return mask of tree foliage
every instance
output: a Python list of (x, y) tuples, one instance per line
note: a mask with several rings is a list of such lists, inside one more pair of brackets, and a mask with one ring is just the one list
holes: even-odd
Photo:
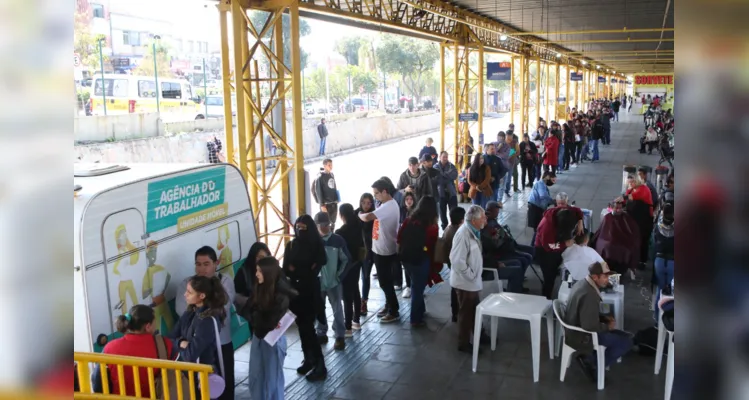
[[(291, 27), (290, 16), (287, 14), (282, 14), (284, 58), (284, 64), (289, 67), (291, 66)], [(263, 11), (255, 10), (250, 13), (250, 19), (254, 27), (259, 34), (269, 19), (270, 13)], [(299, 33), (300, 37), (307, 36), (312, 32), (308, 22), (300, 17), (299, 22)], [(308, 53), (300, 48), (300, 64), (302, 70), (306, 68), (308, 61)], [(270, 40), (272, 37), (272, 27), (264, 38)]]
[[(354, 66), (348, 66), (346, 67), (338, 67), (329, 72), (329, 78), (330, 100), (332, 105), (338, 105), (349, 98), (349, 76), (351, 80), (350, 94), (352, 98), (360, 96), (360, 89), (363, 89), (363, 93), (368, 94), (375, 93), (379, 87), (379, 82), (374, 72), (366, 71), (362, 68)], [(304, 88), (304, 92), (305, 100), (316, 100), (323, 101), (326, 97), (326, 92), (325, 69), (318, 68), (305, 77)]]
[(349, 36), (338, 39), (335, 44), (335, 50), (346, 59), (348, 65), (355, 66), (359, 66), (359, 56), (360, 50), (364, 42), (360, 36)]
[[(101, 62), (99, 54), (99, 40), (106, 38), (102, 35), (95, 35), (90, 32), (89, 25), (90, 18), (86, 12), (80, 12), (75, 14), (74, 21), (74, 53), (79, 55), (82, 68), (91, 71), (101, 71)], [(103, 58), (105, 67), (110, 65), (109, 58), (106, 54)]]
[[(170, 67), (169, 56), (169, 48), (161, 41), (155, 41), (156, 47), (155, 45), (158, 73), (159, 77), (168, 78), (175, 77)], [(150, 42), (144, 46), (146, 50), (138, 66), (132, 72), (137, 75), (150, 76), (154, 76), (154, 55), (153, 46), (154, 42)]]
[(377, 63), (380, 69), (387, 73), (400, 75), (404, 88), (419, 100), (427, 89), (427, 82), (423, 79), (434, 67), (439, 57), (439, 53), (435, 43), (403, 36), (386, 34), (383, 38), (376, 50)]

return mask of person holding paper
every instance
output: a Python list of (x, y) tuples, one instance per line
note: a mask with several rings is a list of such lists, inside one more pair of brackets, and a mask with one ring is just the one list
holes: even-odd
[[(284, 389), (285, 385), (283, 367), (287, 349), (285, 331), (291, 323), (281, 325), (281, 321), (288, 312), (291, 299), (298, 295), (284, 275), (278, 261), (273, 257), (264, 257), (257, 262), (254, 286), (248, 312), (244, 315), (249, 315), (253, 338), (251, 342), (251, 350), (249, 372), (249, 389), (253, 399), (280, 400), (284, 399)], [(273, 346), (265, 339), (272, 337), (277, 338)]]

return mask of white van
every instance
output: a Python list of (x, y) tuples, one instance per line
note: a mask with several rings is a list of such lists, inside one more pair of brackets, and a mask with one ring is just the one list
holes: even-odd
[[(220, 272), (234, 276), (257, 237), (246, 183), (238, 169), (228, 164), (190, 165), (181, 164), (87, 165), (76, 164), (74, 212), (74, 249), (75, 264), (74, 305), (75, 351), (101, 351), (106, 342), (122, 335), (115, 331), (115, 320), (137, 303), (153, 306), (157, 314), (156, 328), (167, 333), (177, 321), (174, 304), (178, 284), (187, 277), (194, 275), (194, 253), (201, 246), (208, 245), (216, 250), (220, 263)], [(234, 347), (238, 348), (249, 339), (249, 327), (246, 321), (238, 316), (232, 306), (231, 325)]]

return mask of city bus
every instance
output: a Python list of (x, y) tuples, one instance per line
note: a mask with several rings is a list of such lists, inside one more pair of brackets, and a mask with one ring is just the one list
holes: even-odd
[[(156, 81), (154, 77), (119, 74), (105, 74), (102, 81), (101, 73), (93, 76), (92, 90), (90, 98), (92, 115), (104, 115), (104, 108), (103, 103), (106, 98), (106, 115), (112, 115), (139, 113), (152, 113), (157, 111), (156, 91)], [(200, 105), (193, 92), (192, 85), (184, 79), (158, 78), (159, 88), (159, 108), (162, 120), (184, 120), (205, 119), (204, 107)]]

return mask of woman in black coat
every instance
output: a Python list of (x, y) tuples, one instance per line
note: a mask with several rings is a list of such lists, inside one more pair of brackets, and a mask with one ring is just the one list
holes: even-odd
[(345, 323), (346, 333), (351, 334), (353, 330), (360, 330), (361, 304), (361, 295), (359, 289), (359, 279), (361, 267), (366, 255), (366, 250), (364, 242), (364, 235), (362, 231), (362, 222), (357, 216), (352, 205), (348, 203), (343, 203), (338, 210), (344, 225), (334, 232), (345, 240), (351, 259), (351, 266), (346, 275), (342, 277)]
[[(535, 180), (535, 168), (537, 160), (538, 151), (535, 143), (531, 142), (529, 135), (525, 134), (523, 136), (523, 141), (519, 144), (521, 169), (522, 170), (521, 179), (521, 186), (532, 187)], [(526, 176), (528, 177), (527, 184), (526, 183)]]

